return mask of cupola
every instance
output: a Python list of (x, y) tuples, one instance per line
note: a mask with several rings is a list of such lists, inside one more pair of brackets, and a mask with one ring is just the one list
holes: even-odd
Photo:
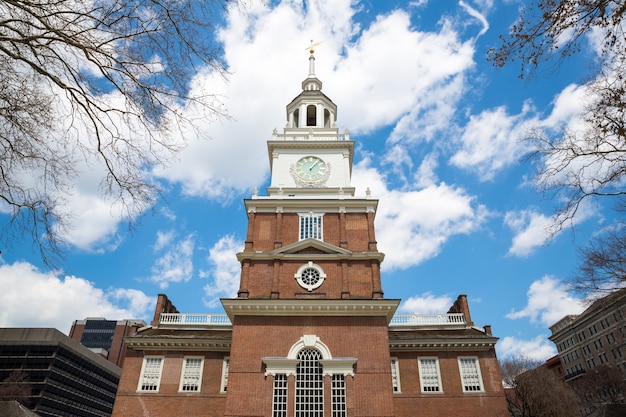
[(310, 54), (309, 59), (309, 73), (306, 79), (302, 83), (302, 92), (287, 105), (287, 128), (307, 129), (312, 128), (336, 128), (335, 124), (337, 119), (337, 106), (326, 95), (321, 92), (322, 86), (322, 82), (315, 76), (315, 59), (313, 45), (309, 50)]

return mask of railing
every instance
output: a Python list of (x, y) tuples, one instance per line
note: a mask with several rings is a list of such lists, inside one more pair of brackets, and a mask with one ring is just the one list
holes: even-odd
[[(394, 315), (390, 323), (390, 327), (435, 326), (453, 326), (466, 325), (465, 316), (461, 313), (450, 313), (446, 314), (410, 314)], [(226, 314), (192, 314), (170, 313), (162, 313), (159, 322), (160, 325), (190, 326), (230, 326), (231, 322)]]
[(463, 313), (449, 313), (447, 314), (410, 314), (394, 315), (390, 323), (390, 327), (421, 326), (439, 326), (462, 325), (466, 323), (465, 317)]
[(284, 134), (280, 134), (275, 130), (272, 135), (272, 140), (283, 140), (287, 141), (294, 140), (327, 141), (338, 141), (349, 140), (350, 136), (347, 130), (343, 133), (333, 133), (321, 131), (322, 132), (311, 130), (297, 131), (290, 131)]
[(175, 325), (188, 326), (199, 325), (208, 326), (212, 325), (219, 326), (230, 326), (231, 324), (227, 315), (223, 314), (190, 314), (168, 313), (162, 313), (160, 317), (159, 324), (164, 325)]

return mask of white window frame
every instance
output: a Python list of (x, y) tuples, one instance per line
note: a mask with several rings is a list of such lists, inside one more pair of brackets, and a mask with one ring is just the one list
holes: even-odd
[(324, 213), (316, 213), (311, 211), (311, 212), (302, 213), (298, 213), (299, 217), (299, 240), (304, 240), (308, 238), (312, 238), (323, 241), (323, 219)]
[(312, 347), (306, 347), (297, 354), (300, 361), (297, 366), (295, 386), (294, 417), (320, 417), (324, 416), (324, 377), (322, 367), (319, 361), (323, 357), (320, 351)]
[[(461, 356), (456, 359), (458, 359), (459, 373), (460, 373), (462, 389), (464, 393), (480, 393), (484, 392), (484, 386), (481, 373), (480, 364), (477, 356)], [(476, 372), (467, 373), (467, 367), (463, 366), (463, 361), (472, 361)], [(478, 386), (479, 389), (467, 389), (468, 386)], [(475, 381), (470, 381), (470, 379), (475, 379)], [(469, 383), (474, 382), (476, 383)]]
[[(323, 283), (327, 276), (326, 275), (321, 267), (311, 261), (301, 266), (294, 275), (294, 277), (300, 286), (310, 292), (320, 287)], [(313, 283), (308, 281), (305, 276), (303, 278), (303, 273), (308, 270), (313, 270), (313, 272), (317, 272), (318, 277), (317, 281)]]
[[(144, 356), (141, 370), (138, 383), (137, 390), (139, 392), (151, 392), (158, 393), (160, 388), (160, 384), (162, 373), (164, 361), (164, 356)], [(155, 361), (157, 360), (159, 361), (159, 365), (158, 372), (154, 372), (149, 366), (149, 362)], [(148, 385), (149, 382), (152, 387), (153, 384), (156, 388), (154, 389), (148, 389), (142, 388)], [(156, 378), (156, 383), (149, 378)]]
[(347, 417), (347, 412), (346, 387), (345, 377), (343, 374), (333, 374), (331, 377), (331, 417)]
[[(204, 364), (204, 356), (183, 356), (183, 362), (181, 376), (179, 386), (179, 393), (193, 393), (201, 391), (202, 379)], [(196, 361), (200, 360), (198, 371), (194, 372), (195, 368), (189, 367), (189, 363), (192, 361), (196, 362)], [(197, 389), (184, 389), (188, 386), (195, 386)], [(191, 383), (190, 380), (195, 380), (198, 382), (195, 384)]]
[[(443, 387), (438, 357), (434, 356), (425, 356), (423, 357), (418, 357), (418, 369), (420, 381), (421, 392), (427, 394), (434, 394), (443, 393)], [(434, 372), (431, 371), (430, 364), (434, 362)], [(429, 361), (429, 367), (427, 368), (424, 362)], [(436, 381), (436, 385), (432, 383), (434, 379)]]
[(223, 363), (222, 370), (220, 388), (220, 393), (227, 393), (228, 378), (230, 362), (230, 357), (226, 355), (223, 359)]
[(391, 369), (392, 383), (393, 393), (401, 393), (401, 386), (400, 377), (399, 362), (397, 357), (391, 357)]
[(272, 417), (287, 417), (288, 401), (288, 378), (286, 374), (275, 374), (274, 377), (273, 389), (272, 406)]

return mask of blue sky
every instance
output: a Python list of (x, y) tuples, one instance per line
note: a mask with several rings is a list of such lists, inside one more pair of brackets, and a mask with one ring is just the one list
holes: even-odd
[(531, 148), (521, 139), (537, 126), (556, 138), (562, 128), (576, 126), (583, 101), (579, 83), (587, 77), (594, 51), (586, 51), (558, 66), (546, 66), (536, 81), (518, 80), (518, 65), (497, 70), (486, 59), (486, 52), (516, 19), (523, 1), (466, 0), (368, 1), (252, 1), (229, 10), (216, 32), (230, 73), (226, 81), (208, 69), (200, 69), (189, 88), (216, 93), (232, 119), (215, 119), (192, 107), (184, 109), (196, 122), (195, 129), (184, 127), (180, 133), (188, 145), (169, 166), (154, 167), (150, 173), (163, 184), (164, 199), (145, 212), (130, 231), (118, 205), (99, 194), (97, 168), (86, 170), (64, 201), (73, 227), (66, 232), (67, 254), (61, 270), (46, 270), (28, 240), (3, 249), (0, 259), (0, 326), (55, 327), (67, 333), (73, 320), (91, 317), (151, 319), (157, 293), (166, 293), (183, 313), (222, 313), (219, 298), (236, 296), (239, 269), (235, 254), (243, 248), (247, 222), (242, 200), (249, 197), (256, 186), (262, 195), (270, 180), (266, 142), (275, 127), (280, 131), (286, 123), (285, 106), (301, 91), (300, 83), (308, 74), (308, 45), (311, 39), (322, 42), (316, 49), (316, 73), (323, 83), (323, 90), (337, 105), (339, 130), (348, 129), (357, 146), (352, 181), (361, 196), (367, 187), (380, 202), (376, 220), (378, 248), (386, 254), (382, 272), (385, 297), (403, 299), (399, 313), (445, 312), (459, 294), (467, 294), (475, 325), (492, 325), (500, 357), (522, 354), (543, 360), (555, 354), (548, 327), (564, 316), (581, 312), (585, 303), (565, 292), (565, 280), (577, 267), (577, 249), (612, 215), (601, 204), (583, 207), (574, 223), (548, 241), (546, 229), (559, 199), (539, 194), (532, 181), (533, 164), (524, 158)]

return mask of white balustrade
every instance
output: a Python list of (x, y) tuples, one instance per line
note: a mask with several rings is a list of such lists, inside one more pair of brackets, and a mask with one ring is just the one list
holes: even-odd
[[(446, 314), (402, 314), (394, 315), (390, 323), (390, 327), (406, 327), (453, 326), (466, 325), (465, 316), (461, 313), (448, 313)], [(159, 322), (160, 325), (190, 326), (230, 326), (231, 322), (227, 315), (223, 314), (194, 314), (172, 313), (162, 313)]]

